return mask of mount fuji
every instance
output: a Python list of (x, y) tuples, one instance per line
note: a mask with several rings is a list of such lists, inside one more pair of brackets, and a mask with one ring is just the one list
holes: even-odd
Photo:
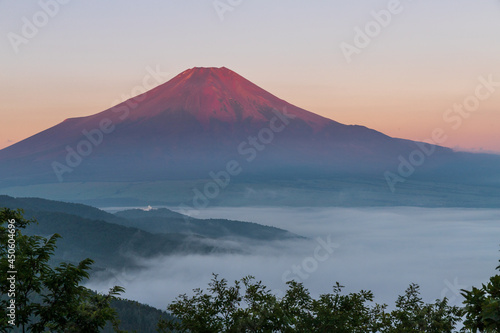
[(242, 179), (320, 179), (332, 177), (369, 177), (395, 183), (406, 181), (406, 176), (418, 180), (488, 185), (498, 184), (499, 156), (461, 153), (439, 146), (391, 137), (363, 126), (343, 124), (297, 107), (273, 95), (227, 68), (202, 68), (196, 67), (182, 72), (166, 83), (104, 111), (90, 116), (67, 119), (59, 124), (0, 151), (0, 187), (66, 182), (100, 182), (105, 181), (128, 182), (198, 179), (209, 178), (209, 173), (230, 168)]

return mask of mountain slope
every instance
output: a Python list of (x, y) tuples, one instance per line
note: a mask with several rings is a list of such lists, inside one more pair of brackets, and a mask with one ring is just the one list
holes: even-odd
[[(63, 202), (38, 198), (16, 198), (0, 194), (0, 207), (5, 207), (13, 209), (23, 209), (29, 217), (60, 216), (60, 222), (67, 216), (75, 216), (90, 221), (99, 221), (131, 228), (135, 230), (141, 230), (155, 234), (181, 234), (189, 236), (216, 238), (230, 237), (251, 240), (281, 240), (301, 237), (286, 230), (250, 222), (234, 221), (219, 219), (202, 219), (192, 218), (165, 208), (148, 210), (136, 209), (126, 210), (111, 214), (97, 208), (88, 205)], [(82, 230), (74, 231), (75, 237), (80, 237)], [(54, 222), (50, 221), (44, 224), (44, 227)], [(58, 232), (56, 226), (52, 232)], [(68, 223), (72, 223), (72, 219), (68, 219)]]
[(114, 214), (127, 220), (119, 224), (126, 226), (133, 227), (154, 233), (173, 233), (202, 235), (207, 237), (218, 238), (234, 237), (268, 241), (295, 238), (299, 237), (285, 230), (273, 227), (260, 225), (256, 223), (245, 222), (221, 219), (202, 219), (190, 218), (166, 209), (155, 209), (148, 211), (137, 209), (118, 212)]
[(246, 222), (219, 220), (206, 220), (192, 219), (186, 220), (184, 215), (165, 210), (147, 212), (134, 210), (114, 215), (90, 206), (60, 202), (36, 198), (14, 198), (7, 196), (0, 196), (0, 208), (24, 209), (26, 219), (35, 218), (38, 223), (32, 224), (26, 229), (26, 233), (47, 236), (56, 233), (61, 235), (54, 260), (78, 262), (88, 257), (94, 259), (96, 268), (113, 268), (132, 267), (137, 265), (136, 258), (149, 258), (161, 255), (223, 253), (243, 250), (237, 246), (227, 247), (219, 240), (223, 238), (237, 239), (240, 245), (247, 242), (295, 239), (301, 238), (285, 230)]

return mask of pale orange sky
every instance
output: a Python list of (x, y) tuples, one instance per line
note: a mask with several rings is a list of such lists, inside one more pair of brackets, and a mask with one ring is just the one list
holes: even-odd
[[(155, 1), (136, 2), (128, 0), (102, 3), (97, 1), (71, 2), (60, 9), (37, 34), (15, 52), (8, 38), (0, 39), (0, 115), (0, 149), (72, 117), (91, 115), (107, 108), (141, 82), (147, 73), (146, 67), (159, 67), (166, 73), (165, 82), (185, 69), (197, 66), (227, 66), (263, 88), (295, 105), (343, 123), (364, 125), (392, 136), (416, 140), (426, 140), (435, 128), (443, 128), (449, 138), (444, 145), (457, 149), (500, 152), (500, 87), (454, 130), (443, 118), (445, 111), (474, 93), (480, 76), (487, 77), (491, 74), (500, 83), (500, 43), (497, 38), (500, 27), (500, 3), (494, 0), (486, 1), (444, 0), (438, 4), (434, 1), (401, 1), (401, 10), (360, 53), (353, 56), (351, 64), (347, 62), (340, 48), (342, 42), (353, 44), (356, 27), (363, 27), (373, 19), (371, 12), (387, 9), (388, 1), (359, 0), (355, 5), (337, 1), (314, 3), (307, 1), (276, 1), (271, 4), (262, 0), (244, 2), (224, 14), (221, 21), (210, 1), (203, 3), (193, 0), (168, 4)], [(8, 36), (12, 32), (21, 34), (24, 17), (30, 18), (41, 9), (37, 1), (18, 2), (0, 2), (1, 36)]]

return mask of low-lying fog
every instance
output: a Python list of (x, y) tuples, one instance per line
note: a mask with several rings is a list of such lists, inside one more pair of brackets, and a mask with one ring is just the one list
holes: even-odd
[(138, 272), (119, 272), (112, 280), (101, 281), (93, 280), (87, 286), (104, 292), (112, 285), (120, 285), (126, 288), (125, 297), (163, 309), (181, 293), (190, 293), (193, 288), (206, 288), (213, 272), (231, 281), (252, 274), (279, 295), (287, 288), (282, 280), (291, 279), (302, 281), (315, 297), (322, 293), (329, 293), (333, 284), (338, 281), (346, 287), (345, 291), (373, 290), (377, 303), (392, 304), (412, 281), (420, 285), (424, 301), (428, 302), (446, 296), (455, 304), (461, 304), (460, 288), (469, 289), (486, 281), (494, 274), (500, 255), (500, 210), (472, 209), (438, 209), (397, 207), (393, 208), (211, 208), (199, 212), (198, 218), (223, 218), (253, 222), (279, 227), (310, 238), (312, 240), (279, 242), (268, 246), (256, 245), (245, 248), (252, 254), (170, 256), (144, 262), (148, 268)]

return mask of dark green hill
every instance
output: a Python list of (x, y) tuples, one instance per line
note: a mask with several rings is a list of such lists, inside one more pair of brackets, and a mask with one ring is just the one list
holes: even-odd
[(38, 222), (28, 227), (26, 231), (28, 234), (49, 235), (57, 233), (63, 237), (59, 240), (55, 258), (59, 260), (70, 261), (80, 261), (87, 257), (94, 259), (96, 267), (119, 268), (126, 266), (135, 266), (134, 258), (139, 257), (149, 258), (160, 255), (167, 255), (177, 253), (207, 253), (224, 251), (205, 244), (202, 237), (177, 234), (154, 234), (135, 228), (127, 227), (99, 220), (92, 220), (73, 215), (61, 213), (25, 211), (27, 216), (35, 216)]
[(106, 268), (120, 268), (137, 266), (134, 258), (141, 257), (146, 258), (177, 253), (208, 253), (225, 251), (225, 249), (209, 245), (205, 242), (206, 238), (194, 235), (171, 234), (155, 234), (139, 229), (108, 222), (101, 219), (92, 219), (76, 215), (103, 217), (109, 220), (119, 221), (119, 218), (89, 206), (70, 204), (33, 198), (27, 198), (17, 199), (5, 196), (0, 196), (0, 207), (6, 207), (14, 209), (20, 208), (24, 210), (26, 218), (35, 218), (38, 223), (29, 225), (25, 233), (47, 236), (57, 233), (63, 237), (57, 241), (57, 248), (54, 258), (55, 262), (63, 261), (78, 262), (88, 257), (95, 261), (94, 270)]
[[(120, 299), (111, 301), (111, 305), (117, 312), (120, 324), (119, 328), (128, 332), (153, 333), (157, 333), (157, 324), (160, 319), (172, 319), (172, 316), (165, 312), (150, 306), (134, 301), (123, 299)], [(110, 324), (101, 332), (106, 333), (110, 333), (114, 332)]]
[(115, 213), (116, 216), (123, 218), (118, 223), (126, 226), (133, 227), (154, 233), (176, 233), (200, 235), (213, 238), (237, 237), (268, 241), (292, 238), (297, 238), (298, 236), (285, 230), (255, 223), (221, 219), (203, 219), (187, 218), (183, 215), (164, 208), (145, 211), (138, 209), (128, 210)]
[(37, 219), (38, 223), (32, 224), (26, 229), (26, 233), (47, 236), (57, 233), (61, 235), (54, 258), (55, 262), (65, 261), (78, 262), (88, 257), (95, 261), (94, 270), (110, 269), (120, 269), (124, 267), (138, 267), (137, 258), (149, 258), (162, 255), (181, 254), (194, 254), (223, 253), (239, 251), (237, 247), (226, 248), (224, 243), (210, 241), (226, 237), (238, 238), (242, 240), (258, 240), (267, 241), (299, 237), (285, 230), (264, 226), (254, 223), (224, 220), (207, 220), (187, 219), (181, 214), (165, 209), (147, 211), (139, 210), (124, 211), (116, 215), (111, 214), (90, 206), (55, 201), (36, 198), (15, 198), (7, 196), (0, 196), (0, 207), (7, 207), (13, 209), (22, 208), (25, 212), (25, 217)]
[(37, 198), (32, 198), (28, 197), (24, 198), (16, 198), (4, 195), (0, 195), (0, 207), (5, 207), (13, 209), (21, 208), (27, 211), (34, 211), (38, 212), (42, 211), (47, 212), (53, 212), (70, 214), (89, 219), (98, 220), (114, 223), (120, 219), (116, 216), (94, 207), (82, 204), (77, 204)]
[[(112, 308), (116, 310), (118, 318), (120, 322), (119, 329), (124, 330), (127, 332), (150, 333), (156, 333), (157, 331), (156, 327), (159, 320), (162, 319), (170, 320), (174, 318), (168, 313), (148, 305), (135, 301), (119, 298), (118, 298), (110, 302)], [(100, 331), (103, 333), (113, 333), (115, 332), (110, 322), (108, 323), (105, 328)], [(38, 295), (33, 295), (32, 293), (31, 298), (34, 302), (41, 302), (42, 298)], [(22, 333), (22, 328), (13, 328), (8, 332), (17, 333)]]
[(134, 209), (122, 211), (112, 214), (91, 206), (36, 198), (15, 198), (8, 196), (0, 195), (0, 207), (6, 207), (14, 209), (19, 208), (25, 210), (27, 217), (37, 217), (42, 212), (59, 213), (71, 215), (90, 220), (96, 220), (139, 229), (152, 233), (179, 233), (213, 238), (230, 237), (238, 237), (262, 240), (272, 240), (293, 238), (298, 236), (282, 229), (261, 225), (256, 223), (219, 219), (208, 219), (208, 220), (189, 218), (181, 214), (165, 208), (156, 209), (147, 211), (139, 209)]
[(129, 219), (148, 218), (152, 217), (175, 218), (185, 218), (186, 216), (184, 215), (165, 208), (160, 208), (156, 209), (147, 210), (139, 209), (132, 209), (120, 211), (115, 213), (114, 215), (121, 218)]

